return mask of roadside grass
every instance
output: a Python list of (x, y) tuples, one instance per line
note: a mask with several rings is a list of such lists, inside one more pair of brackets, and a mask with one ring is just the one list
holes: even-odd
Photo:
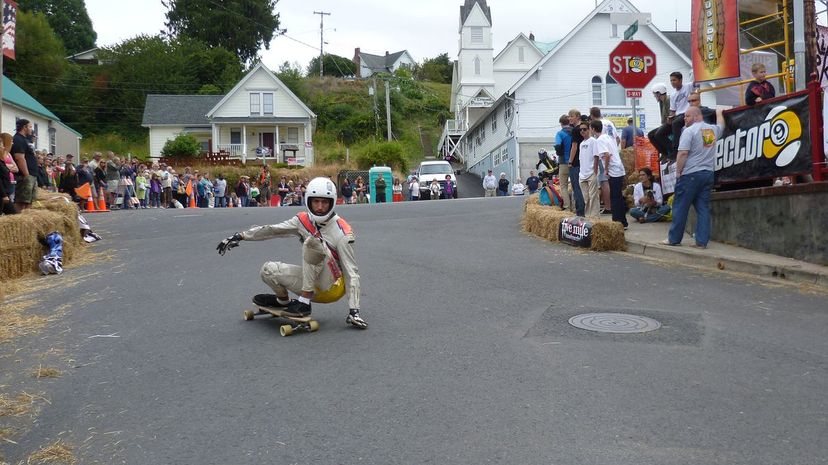
[(111, 151), (123, 157), (131, 155), (142, 160), (148, 159), (149, 155), (149, 149), (148, 134), (139, 137), (132, 135), (128, 136), (114, 133), (103, 133), (105, 134), (89, 135), (84, 137), (81, 141), (81, 157), (86, 156), (91, 157), (94, 152), (100, 152), (104, 154), (109, 151)]

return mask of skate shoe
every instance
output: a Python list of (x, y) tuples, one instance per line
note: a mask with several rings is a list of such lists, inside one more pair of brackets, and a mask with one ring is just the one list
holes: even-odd
[(256, 294), (252, 300), (255, 305), (264, 307), (280, 309), (284, 309), (287, 305), (279, 303), (275, 294)]
[(351, 309), (349, 314), (346, 319), (346, 323), (354, 326), (359, 329), (367, 329), (368, 325), (361, 317), (358, 310), (355, 309)]
[(299, 301), (300, 300), (293, 299), (288, 305), (284, 307), (284, 311), (292, 314), (304, 317), (310, 315), (312, 310), (310, 304), (306, 304)]

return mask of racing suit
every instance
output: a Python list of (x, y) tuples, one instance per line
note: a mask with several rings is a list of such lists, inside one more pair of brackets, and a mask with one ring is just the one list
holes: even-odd
[(279, 237), (298, 236), (302, 242), (302, 266), (293, 265), (280, 262), (266, 262), (262, 267), (260, 275), (265, 284), (271, 287), (277, 295), (286, 295), (289, 290), (297, 295), (303, 292), (317, 292), (329, 290), (337, 280), (340, 274), (344, 277), (348, 297), (349, 309), (359, 309), (360, 301), (360, 280), (353, 247), (355, 237), (349, 225), (336, 214), (323, 224), (312, 223), (304, 212), (292, 218), (277, 224), (255, 227), (241, 233), (243, 240), (258, 241)]

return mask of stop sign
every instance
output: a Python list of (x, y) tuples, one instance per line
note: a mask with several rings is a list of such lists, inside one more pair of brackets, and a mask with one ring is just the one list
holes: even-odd
[(656, 76), (656, 58), (654, 53), (641, 41), (634, 41), (623, 41), (611, 52), (609, 57), (610, 65), (610, 75), (623, 87), (629, 89), (642, 89)]

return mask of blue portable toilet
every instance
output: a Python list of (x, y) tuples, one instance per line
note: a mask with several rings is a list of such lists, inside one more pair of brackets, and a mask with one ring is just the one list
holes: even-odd
[(375, 182), (378, 177), (382, 176), (386, 183), (385, 199), (386, 203), (391, 203), (393, 194), (392, 189), (393, 181), (393, 177), (391, 168), (386, 166), (376, 166), (369, 169), (369, 180), (368, 185), (370, 193), (370, 203), (376, 203), (375, 192)]

